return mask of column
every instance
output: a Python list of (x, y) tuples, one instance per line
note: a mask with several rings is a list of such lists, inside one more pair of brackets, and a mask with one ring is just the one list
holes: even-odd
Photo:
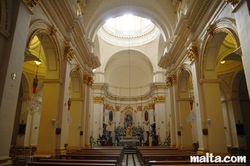
[(237, 133), (236, 128), (236, 124), (240, 123), (244, 123), (243, 120), (242, 116), (241, 107), (239, 101), (241, 99), (237, 98), (232, 99), (228, 101), (227, 100), (228, 112), (230, 128), (232, 130), (230, 130), (232, 141), (232, 147), (243, 147), (247, 146), (246, 136), (238, 136)]
[(44, 84), (43, 97), (42, 103), (43, 109), (41, 113), (40, 120), (39, 135), (38, 139), (37, 150), (34, 154), (41, 155), (45, 154), (48, 155), (55, 155), (56, 144), (57, 138), (61, 136), (60, 135), (61, 131), (60, 132), (62, 120), (58, 118), (58, 111), (62, 112), (65, 110), (60, 110), (60, 108), (58, 103), (61, 93), (60, 95), (61, 87), (61, 80), (47, 80), (43, 80)]
[[(1, 44), (5, 45), (4, 50), (0, 51), (3, 55), (1, 60), (0, 83), (0, 129), (1, 136), (0, 147), (1, 147), (0, 154), (1, 159), (3, 164), (9, 157), (9, 152), (10, 148), (15, 115), (16, 113), (16, 108), (18, 97), (22, 72), (22, 67), (24, 60), (24, 55), (27, 38), (30, 23), (31, 13), (30, 9), (26, 6), (22, 0), (18, 0), (11, 3), (11, 12), (12, 10), (11, 17), (11, 32), (9, 32), (10, 36), (6, 37), (6, 39), (0, 41), (7, 41)], [(22, 29), (22, 33), (20, 33), (20, 29)]]
[(177, 101), (179, 108), (179, 113), (180, 125), (176, 128), (179, 128), (180, 136), (179, 134), (180, 140), (180, 149), (193, 149), (192, 144), (192, 135), (191, 124), (187, 120), (186, 118), (189, 116), (190, 111), (189, 107), (190, 99), (188, 98), (186, 99), (180, 99)]
[(72, 118), (72, 122), (69, 125), (68, 141), (68, 145), (67, 148), (72, 149), (81, 149), (81, 140), (82, 134), (81, 132), (83, 127), (81, 121), (82, 110), (83, 104), (83, 100), (80, 98), (71, 98), (71, 105), (70, 114)]
[(156, 120), (157, 118), (156, 123), (157, 123), (156, 126), (156, 133), (158, 136), (159, 142), (165, 143), (164, 142), (166, 138), (167, 122), (165, 118), (166, 116), (166, 107), (165, 103), (166, 101), (166, 97), (165, 95), (163, 96), (156, 96), (154, 100), (155, 106)]
[(199, 70), (200, 70), (198, 66), (199, 66), (198, 54), (197, 47), (195, 46), (190, 46), (188, 50), (188, 57), (191, 62), (190, 66), (191, 66), (192, 79), (193, 83), (193, 89), (195, 102), (193, 104), (193, 109), (195, 110), (196, 120), (197, 133), (199, 146), (197, 154), (204, 154), (209, 151), (208, 150), (207, 136), (206, 134), (207, 128), (205, 114), (205, 108), (201, 95), (202, 97), (202, 94), (198, 76), (199, 74)]
[(84, 138), (84, 142), (83, 146), (86, 147), (90, 147), (89, 139), (92, 133), (91, 128), (92, 125), (91, 124), (92, 120), (89, 118), (93, 118), (91, 117), (90, 106), (90, 96), (91, 98), (90, 91), (91, 87), (93, 82), (92, 77), (88, 76), (89, 75), (84, 75), (84, 91), (85, 89), (84, 96), (84, 111), (85, 113), (83, 115), (84, 121), (82, 121), (83, 126), (84, 130), (83, 129)]
[(87, 75), (83, 75), (83, 86), (82, 84), (83, 90), (82, 89), (83, 97), (83, 103), (81, 111), (81, 124), (80, 139), (80, 144), (81, 148), (84, 148), (85, 146), (85, 134), (86, 136), (85, 132), (86, 122), (85, 122), (87, 114), (86, 108), (87, 102), (87, 87), (88, 89), (87, 82), (88, 77)]
[(167, 98), (167, 102), (168, 108), (167, 106), (168, 123), (168, 127), (170, 131), (168, 131), (171, 138), (171, 140), (170, 147), (175, 148), (176, 146), (176, 134), (177, 136), (176, 125), (175, 108), (175, 104), (176, 102), (175, 97), (176, 97), (174, 92), (174, 88), (172, 87), (173, 83), (172, 79), (171, 74), (168, 74), (167, 78), (166, 79), (167, 88), (168, 93)]
[(224, 128), (224, 123), (222, 110), (222, 106), (220, 97), (219, 80), (215, 79), (214, 80), (210, 79), (208, 80), (204, 80), (201, 82), (201, 86), (203, 94), (204, 103), (206, 107), (201, 111), (205, 111), (206, 117), (206, 122), (208, 131), (207, 135), (209, 152), (214, 154), (221, 155), (226, 155), (228, 154), (227, 149), (226, 138)]
[[(102, 96), (93, 96), (93, 103), (94, 101), (93, 108), (93, 115), (94, 113), (93, 120), (93, 124), (92, 122), (93, 128), (92, 127), (93, 133), (93, 135), (92, 135), (95, 140), (96, 141), (100, 134), (101, 136), (102, 134), (102, 119), (101, 115), (103, 114), (103, 109), (104, 97)], [(116, 112), (113, 112), (113, 116), (115, 113)]]
[(181, 141), (179, 133), (178, 133), (180, 128), (179, 125), (180, 127), (179, 110), (177, 102), (177, 88), (176, 79), (176, 75), (175, 73), (171, 73), (171, 76), (173, 96), (172, 103), (173, 101), (173, 109), (171, 115), (175, 114), (174, 115), (175, 121), (173, 124), (174, 124), (175, 132), (176, 133), (172, 133), (176, 135), (176, 148), (180, 148), (181, 144)]
[[(243, 1), (236, 2), (238, 3), (234, 5), (237, 6), (232, 12), (234, 13), (237, 27), (237, 33), (239, 34), (240, 46), (240, 48), (235, 52), (237, 53), (241, 55), (242, 55), (242, 61), (246, 78), (246, 81), (248, 89), (248, 93), (250, 96), (250, 71), (248, 66), (250, 65), (250, 53), (249, 55), (250, 49), (249, 45), (250, 41), (249, 33), (250, 25), (250, 14), (249, 16), (250, 10), (250, 2), (247, 0), (241, 0)], [(231, 4), (235, 3), (235, 1), (232, 1)], [(240, 3), (242, 4), (237, 4)]]
[(59, 108), (57, 111), (57, 116), (56, 120), (60, 123), (57, 123), (56, 134), (56, 152), (57, 154), (64, 153), (65, 151), (65, 146), (68, 142), (68, 140), (69, 126), (72, 120), (70, 110), (68, 110), (68, 102), (71, 96), (69, 95), (70, 93), (69, 83), (70, 77), (71, 68), (71, 64), (75, 56), (72, 48), (69, 43), (65, 46), (64, 51), (64, 59), (62, 65), (62, 69), (65, 71), (62, 71), (62, 76), (64, 79), (62, 83), (61, 89), (59, 93), (60, 96), (59, 96), (58, 100)]

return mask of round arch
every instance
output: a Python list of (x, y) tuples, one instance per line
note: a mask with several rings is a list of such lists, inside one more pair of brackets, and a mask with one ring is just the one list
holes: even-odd
[(200, 74), (200, 79), (217, 79), (216, 66), (217, 59), (221, 44), (223, 43), (223, 41), (228, 34), (232, 39), (234, 43), (235, 49), (240, 47), (240, 44), (239, 39), (237, 34), (237, 30), (233, 20), (224, 18), (219, 20), (212, 25), (207, 29), (207, 34), (206, 34), (204, 42), (202, 43), (201, 54), (200, 63), (201, 67)]

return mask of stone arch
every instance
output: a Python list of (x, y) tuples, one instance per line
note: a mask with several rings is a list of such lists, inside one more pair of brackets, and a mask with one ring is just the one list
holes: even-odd
[(45, 58), (46, 74), (46, 79), (60, 79), (62, 78), (61, 73), (61, 63), (63, 59), (64, 58), (59, 56), (64, 54), (60, 51), (60, 50), (54, 35), (51, 35), (51, 32), (47, 29), (37, 29), (30, 35), (29, 39), (27, 43), (27, 48), (29, 48), (29, 45), (33, 38), (36, 36), (38, 37), (41, 43), (44, 53)]
[(83, 83), (80, 72), (78, 68), (73, 68), (75, 69), (71, 70), (70, 74), (71, 82), (71, 94), (72, 92), (71, 96), (74, 98), (81, 98), (83, 95), (83, 91), (82, 93), (83, 88), (83, 86), (82, 88)]
[(201, 50), (200, 65), (201, 68), (200, 73), (200, 79), (213, 79), (217, 78), (216, 69), (216, 63), (220, 47), (223, 41), (228, 34), (232, 39), (234, 43), (235, 47), (235, 49), (240, 47), (240, 44), (237, 32), (236, 26), (233, 19), (228, 19), (224, 18), (217, 21), (213, 24), (207, 29), (207, 33), (203, 42)]

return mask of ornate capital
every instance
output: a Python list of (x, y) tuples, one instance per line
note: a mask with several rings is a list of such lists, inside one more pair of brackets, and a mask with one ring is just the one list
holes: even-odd
[(170, 75), (166, 77), (166, 83), (167, 87), (169, 87), (173, 85), (172, 76)]
[(137, 111), (142, 111), (142, 106), (137, 106)]
[(234, 8), (242, 1), (240, 0), (225, 0), (226, 3), (231, 3), (231, 4), (233, 7)]
[(196, 46), (190, 46), (187, 50), (187, 55), (190, 62), (191, 60), (191, 62), (198, 58), (198, 50)]
[(24, 3), (31, 9), (38, 4), (39, 0), (23, 0)]
[(74, 57), (75, 54), (74, 53), (73, 48), (72, 50), (71, 46), (66, 46), (64, 52), (64, 58), (68, 60), (69, 61), (71, 61)]
[(94, 103), (104, 103), (104, 97), (102, 96), (93, 96), (93, 99)]
[(88, 77), (88, 75), (84, 75), (83, 78), (84, 83), (87, 84), (88, 84), (89, 75)]
[(155, 97), (154, 98), (154, 102), (157, 103), (164, 103), (166, 99), (166, 96), (157, 96)]
[(172, 74), (171, 77), (172, 81), (172, 85), (176, 83), (176, 74)]
[(149, 103), (148, 105), (149, 109), (154, 109), (154, 104), (153, 103)]
[(115, 111), (120, 111), (120, 106), (115, 106)]
[(94, 81), (93, 77), (89, 76), (91, 77), (88, 77), (88, 84), (87, 82), (88, 86), (92, 86), (94, 82)]
[(143, 107), (145, 108), (142, 110), (149, 110), (149, 106), (147, 105)]

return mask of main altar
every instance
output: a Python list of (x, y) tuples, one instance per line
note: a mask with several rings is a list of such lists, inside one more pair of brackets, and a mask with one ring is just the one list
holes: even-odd
[(134, 126), (128, 125), (130, 126), (125, 127), (127, 126), (121, 127), (123, 126), (118, 126), (115, 130), (115, 140), (117, 144), (117, 146), (132, 147), (138, 145), (140, 145), (142, 140), (143, 140), (143, 135), (144, 129), (140, 126)]

